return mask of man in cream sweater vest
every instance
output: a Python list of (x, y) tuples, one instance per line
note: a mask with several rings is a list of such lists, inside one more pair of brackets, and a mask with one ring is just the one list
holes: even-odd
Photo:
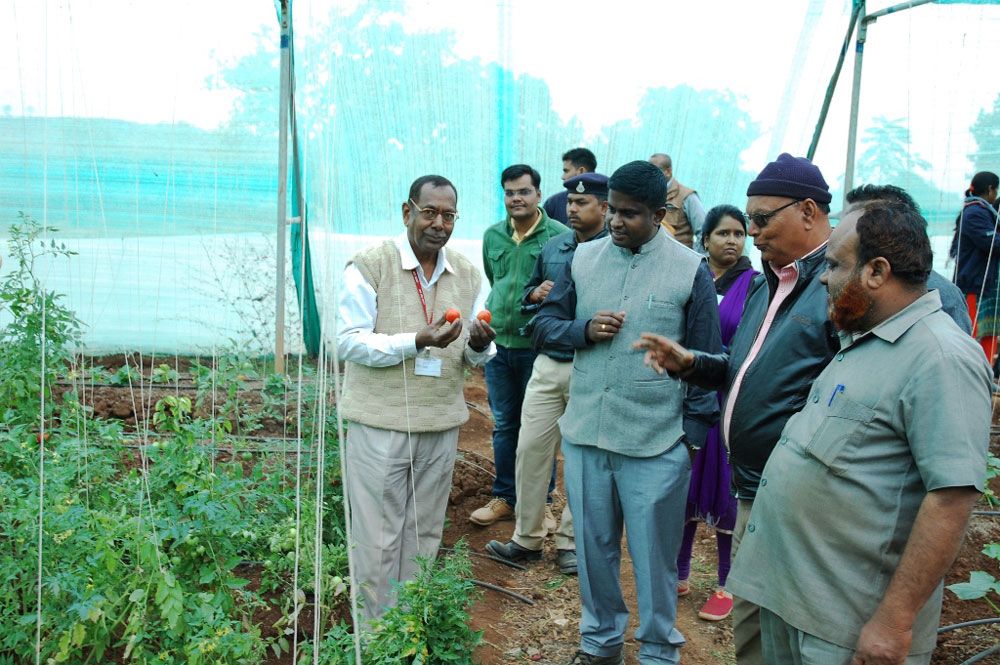
[[(434, 557), (440, 544), (460, 427), (469, 417), (463, 394), (464, 365), (482, 366), (495, 355), (494, 330), (475, 316), (483, 309), (480, 271), (459, 252), (445, 249), (457, 219), (457, 189), (442, 176), (428, 175), (415, 180), (401, 209), (406, 233), (356, 254), (345, 268), (337, 315), (337, 347), (346, 370), (340, 412), (349, 423), (346, 445), (346, 495), (350, 505), (356, 579), (363, 591), (365, 616), (375, 618), (393, 604), (392, 585), (412, 578), (417, 570), (414, 556)], [(452, 307), (462, 315), (449, 324), (443, 313)]]

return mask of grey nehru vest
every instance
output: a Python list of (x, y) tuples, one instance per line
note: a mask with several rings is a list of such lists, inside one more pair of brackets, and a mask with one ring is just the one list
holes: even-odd
[(685, 343), (685, 309), (690, 299), (694, 278), (702, 259), (698, 254), (680, 244), (661, 230), (635, 254), (612, 243), (610, 237), (582, 244), (577, 249), (571, 266), (577, 295), (576, 320), (590, 320), (598, 310), (625, 311), (624, 328), (609, 342), (600, 342), (575, 351), (568, 406), (559, 423), (562, 434), (570, 443), (596, 447), (631, 457), (648, 457), (660, 454), (678, 442), (683, 435), (683, 403), (686, 385), (664, 374), (660, 375), (644, 365), (642, 353), (630, 348), (642, 332), (653, 332)]

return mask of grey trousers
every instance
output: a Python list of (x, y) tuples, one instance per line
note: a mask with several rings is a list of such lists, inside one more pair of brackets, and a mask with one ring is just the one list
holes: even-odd
[[(765, 661), (762, 650), (760, 621), (759, 616), (760, 609), (757, 605), (735, 596), (732, 614), (735, 653), (738, 665), (764, 665)], [(734, 561), (748, 523), (751, 509), (753, 505), (753, 501), (741, 499), (738, 503), (736, 524), (734, 529), (732, 557)]]
[[(761, 608), (759, 614), (764, 662), (770, 665), (850, 665), (855, 651), (826, 641), (793, 627), (778, 616), (765, 608)], [(908, 656), (904, 665), (927, 665), (931, 658), (931, 653)]]
[[(573, 362), (558, 362), (540, 353), (535, 360), (523, 401), (515, 464), (515, 482), (517, 501), (515, 508), (516, 525), (513, 540), (520, 546), (533, 550), (541, 550), (547, 533), (544, 523), (544, 512), (552, 466), (562, 437), (557, 422), (564, 413), (569, 396), (569, 383)], [(562, 512), (560, 523), (555, 535), (556, 549), (575, 550), (571, 511), (568, 502)]]
[(351, 423), (347, 432), (345, 486), (350, 507), (356, 582), (360, 584), (364, 600), (363, 614), (369, 619), (379, 616), (395, 602), (392, 591), (393, 583), (412, 579), (419, 568), (413, 558), (418, 555), (434, 559), (440, 545), (458, 440), (458, 428), (440, 432), (408, 434)]
[(581, 649), (592, 656), (613, 656), (622, 648), (628, 617), (620, 586), (621, 541), (624, 527), (635, 576), (640, 625), (635, 638), (641, 642), (639, 657), (641, 663), (679, 663), (684, 637), (675, 627), (676, 611), (677, 556), (679, 551), (690, 475), (690, 460), (686, 448), (680, 444), (657, 456), (646, 458), (629, 457), (588, 446), (574, 445), (564, 439), (565, 480), (575, 523), (581, 605)]

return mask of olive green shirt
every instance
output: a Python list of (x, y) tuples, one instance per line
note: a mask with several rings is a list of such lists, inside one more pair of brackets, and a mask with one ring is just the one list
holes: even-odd
[[(788, 421), (767, 463), (727, 587), (733, 594), (769, 609), (795, 628), (846, 648), (855, 648), (861, 629), (875, 612), (900, 561), (921, 503), (929, 491), (952, 487), (984, 487), (990, 425), (992, 374), (981, 348), (942, 311), (938, 294), (933, 290), (865, 334), (840, 336), (842, 349), (815, 380), (804, 407)], [(940, 583), (915, 620), (910, 654), (932, 652), (940, 614), (942, 587)]]

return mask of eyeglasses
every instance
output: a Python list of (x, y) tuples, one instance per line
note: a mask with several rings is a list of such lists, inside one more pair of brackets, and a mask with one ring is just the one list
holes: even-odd
[(440, 215), (445, 223), (453, 223), (457, 220), (459, 216), (457, 212), (439, 210), (433, 207), (421, 208), (412, 198), (408, 200), (416, 209), (422, 218), (426, 221), (433, 222)]
[(763, 229), (776, 214), (785, 209), (791, 206), (802, 202), (802, 200), (794, 200), (777, 208), (765, 213), (745, 213), (744, 216), (748, 223), (752, 223), (758, 227), (758, 229)]
[(529, 196), (533, 194), (536, 190), (529, 188), (525, 188), (517, 190), (504, 190), (504, 196), (507, 198), (521, 197), (524, 198)]

